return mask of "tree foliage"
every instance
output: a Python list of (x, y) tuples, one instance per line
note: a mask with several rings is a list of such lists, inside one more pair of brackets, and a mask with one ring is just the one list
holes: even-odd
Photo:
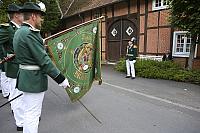
[[(46, 10), (47, 8), (45, 18), (42, 29), (42, 32), (48, 32), (48, 33), (56, 30), (57, 25), (58, 26), (60, 19), (59, 20), (60, 15), (56, 2), (56, 0), (40, 0), (42, 2), (46, 5)], [(3, 2), (0, 5), (0, 23), (3, 23), (8, 22), (7, 12), (6, 12), (8, 5), (12, 3), (16, 3), (20, 5), (22, 5), (26, 2), (28, 1), (37, 2), (38, 0), (8, 0), (10, 1), (6, 0), (0, 0)]]
[(42, 31), (47, 33), (48, 31), (48, 33), (54, 31), (55, 31), (59, 24), (60, 20), (59, 17), (60, 19), (60, 13), (57, 5), (56, 0), (41, 0), (41, 2), (43, 2), (46, 6), (46, 14), (44, 19), (43, 28), (42, 26)]
[(189, 31), (190, 35), (191, 33), (192, 43), (190, 49), (190, 53), (188, 63), (188, 69), (192, 69), (192, 64), (194, 57), (195, 45), (198, 44), (199, 44), (200, 34), (200, 4), (199, 0), (169, 0), (170, 6), (171, 15), (170, 20), (172, 25), (176, 28), (178, 28), (182, 30)]
[(173, 26), (177, 27), (183, 30), (189, 31), (192, 35), (199, 35), (200, 31), (200, 4), (199, 0), (168, 0), (170, 1), (171, 15), (170, 19)]
[(1, 13), (0, 18), (0, 23), (3, 23), (8, 22), (7, 12), (6, 11), (9, 4), (13, 3), (22, 4), (19, 0), (1, 0), (0, 5), (0, 15)]

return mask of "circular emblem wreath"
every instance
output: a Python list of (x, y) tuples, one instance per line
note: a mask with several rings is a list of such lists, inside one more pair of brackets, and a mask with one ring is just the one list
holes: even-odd
[(83, 43), (81, 46), (76, 48), (74, 52), (74, 63), (77, 69), (84, 72), (88, 72), (91, 69), (92, 65), (92, 59), (93, 49), (93, 45), (90, 43)]

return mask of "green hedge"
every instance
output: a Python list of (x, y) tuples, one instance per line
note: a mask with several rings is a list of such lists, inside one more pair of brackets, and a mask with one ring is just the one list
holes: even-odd
[[(162, 79), (178, 81), (183, 82), (187, 82), (191, 83), (198, 84), (200, 85), (200, 70), (186, 70), (181, 68), (181, 67), (174, 63), (170, 61), (160, 61), (162, 62), (151, 60), (137, 60), (135, 64), (136, 74), (137, 77), (151, 78), (156, 79)], [(118, 71), (122, 72), (126, 72), (126, 70), (125, 59), (123, 58), (116, 64), (115, 69)]]

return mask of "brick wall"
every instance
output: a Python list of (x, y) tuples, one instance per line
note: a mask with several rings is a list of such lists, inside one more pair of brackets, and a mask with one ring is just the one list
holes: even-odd
[(144, 14), (145, 12), (145, 0), (140, 0), (140, 14)]
[(157, 49), (158, 50), (157, 48), (158, 40), (158, 36), (157, 32), (158, 34), (158, 29), (149, 29), (147, 32), (147, 53), (157, 53)]
[(140, 16), (140, 34), (143, 33), (144, 33), (145, 21), (145, 16)]
[(147, 24), (148, 28), (151, 27), (157, 27), (158, 25), (158, 12), (152, 12), (148, 14), (148, 19), (147, 23), (149, 24)]
[(159, 35), (160, 39), (159, 37), (158, 49), (158, 53), (167, 53), (167, 50), (170, 50), (170, 39), (171, 29), (169, 28), (160, 28), (159, 31)]
[(160, 13), (160, 20), (159, 25), (161, 26), (165, 26), (170, 25), (169, 20), (169, 10), (162, 10)]
[(122, 4), (117, 4), (114, 6), (114, 10), (115, 10), (114, 14), (116, 17), (119, 16), (123, 16), (128, 14), (128, 12), (127, 3), (120, 3)]
[(131, 0), (130, 3), (130, 14), (135, 13), (137, 13), (137, 0)]
[(193, 62), (193, 69), (200, 69), (200, 59), (194, 59)]
[(199, 57), (200, 59), (200, 43), (197, 48), (197, 57)]
[[(183, 68), (186, 68), (187, 66), (188, 59), (186, 58), (173, 58), (173, 62), (177, 63), (178, 64)], [(193, 62), (192, 69), (200, 69), (200, 59), (194, 59)]]
[(144, 51), (144, 35), (140, 35), (139, 44), (139, 53), (143, 53)]
[(173, 58), (173, 62), (177, 63), (178, 64), (183, 68), (186, 68), (187, 63), (186, 65), (186, 63), (187, 59), (185, 58)]

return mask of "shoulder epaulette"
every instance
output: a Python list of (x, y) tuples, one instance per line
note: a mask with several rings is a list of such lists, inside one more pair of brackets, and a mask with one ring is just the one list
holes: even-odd
[(137, 48), (137, 45), (134, 45), (133, 48)]
[(34, 29), (30, 27), (29, 29), (32, 31), (36, 32), (40, 32), (40, 30), (36, 29)]
[(1, 24), (0, 25), (2, 27), (9, 27), (9, 23), (3, 23)]

